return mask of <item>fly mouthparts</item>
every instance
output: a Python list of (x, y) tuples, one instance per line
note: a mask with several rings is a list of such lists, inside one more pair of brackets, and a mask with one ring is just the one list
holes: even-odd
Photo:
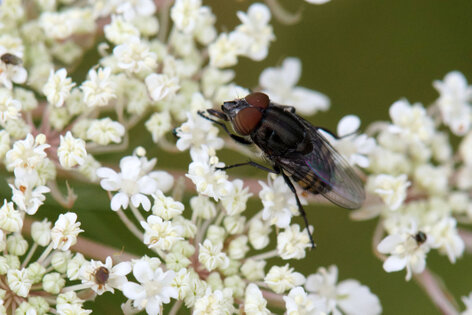
[(224, 113), (218, 110), (212, 109), (207, 109), (207, 112), (211, 115), (217, 117), (226, 121), (230, 120), (229, 119), (228, 116)]

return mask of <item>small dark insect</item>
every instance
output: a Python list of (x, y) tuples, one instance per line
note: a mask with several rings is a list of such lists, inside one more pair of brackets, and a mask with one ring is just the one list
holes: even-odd
[(18, 65), (22, 63), (22, 59), (18, 57), (17, 56), (10, 53), (5, 53), (0, 57), (1, 61), (5, 63), (5, 64)]
[(427, 240), (427, 236), (424, 232), (420, 231), (418, 231), (417, 234), (416, 234), (413, 236), (416, 241), (418, 245), (420, 245), (424, 244)]
[[(307, 121), (296, 114), (294, 107), (272, 103), (266, 94), (259, 92), (254, 92), (241, 99), (225, 102), (221, 107), (222, 111), (211, 109), (207, 110), (208, 114), (225, 121), (229, 121), (238, 135), (230, 133), (225, 124), (208, 116), (203, 112), (199, 112), (199, 115), (221, 126), (229, 136), (239, 143), (248, 145), (254, 143), (261, 149), (265, 156), (272, 164), (272, 169), (251, 161), (228, 166), (221, 169), (227, 169), (239, 166), (250, 165), (269, 172), (282, 175), (286, 183), (295, 195), (298, 207), (308, 231), (308, 220), (291, 180), (296, 182), (305, 190), (315, 194), (320, 194), (338, 206), (349, 209), (356, 209), (362, 206), (365, 196), (363, 183), (354, 170), (319, 131), (324, 129), (312, 125)], [(310, 232), (308, 232), (313, 249), (315, 245)]]
[(102, 266), (95, 270), (95, 275), (94, 273), (96, 283), (100, 285), (102, 285), (106, 283), (108, 281), (109, 277), (109, 271), (106, 267)]

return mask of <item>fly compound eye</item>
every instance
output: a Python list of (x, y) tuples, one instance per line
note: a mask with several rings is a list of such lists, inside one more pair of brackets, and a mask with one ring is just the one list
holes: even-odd
[(255, 92), (246, 96), (245, 99), (247, 103), (254, 107), (264, 108), (264, 109), (268, 107), (270, 102), (269, 98), (265, 93), (259, 92)]
[(248, 107), (239, 111), (233, 120), (233, 124), (235, 131), (242, 135), (249, 135), (255, 128), (262, 118), (262, 112), (258, 108), (254, 107)]

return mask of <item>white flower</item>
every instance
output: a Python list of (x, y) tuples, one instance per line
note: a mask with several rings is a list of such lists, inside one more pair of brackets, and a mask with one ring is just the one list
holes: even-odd
[(193, 162), (189, 164), (188, 174), (185, 175), (191, 179), (195, 185), (198, 192), (203, 195), (208, 196), (218, 201), (219, 199), (225, 197), (230, 192), (232, 185), (227, 179), (227, 174), (223, 171), (219, 170), (215, 170), (215, 166), (219, 168), (222, 163), (219, 163), (217, 157), (214, 155), (210, 156), (210, 153), (208, 148), (204, 147), (201, 151), (191, 151), (191, 154)]
[(231, 241), (228, 247), (228, 256), (232, 259), (236, 260), (244, 258), (246, 254), (249, 250), (250, 249), (248, 245), (247, 246), (248, 241), (248, 237), (245, 235), (240, 235)]
[(35, 169), (47, 158), (47, 154), (43, 151), (51, 146), (45, 142), (47, 138), (42, 134), (38, 134), (35, 139), (32, 134), (28, 134), (24, 140), (19, 140), (15, 142), (11, 150), (6, 153), (6, 164), (8, 170), (12, 170), (16, 168), (28, 168)]
[(229, 216), (233, 216), (242, 213), (246, 208), (247, 199), (253, 195), (249, 191), (249, 187), (243, 187), (243, 181), (239, 179), (235, 179), (237, 180), (232, 181), (233, 188), (229, 194), (223, 198), (221, 202), (226, 212)]
[(271, 267), (264, 280), (265, 283), (276, 293), (281, 294), (286, 291), (293, 288), (293, 287), (301, 285), (305, 283), (305, 277), (301, 273), (295, 272), (293, 268), (290, 268), (287, 263), (284, 267), (275, 266)]
[(330, 134), (324, 133), (324, 134), (341, 154), (344, 156), (351, 165), (358, 165), (364, 168), (368, 167), (370, 163), (367, 156), (374, 150), (376, 146), (375, 139), (369, 137), (365, 134), (359, 134), (361, 135), (353, 134), (359, 129), (360, 123), (360, 119), (354, 115), (347, 115), (340, 120), (337, 127), (337, 135), (340, 139), (335, 139)]
[(240, 234), (244, 233), (245, 228), (246, 218), (245, 216), (235, 215), (233, 216), (226, 216), (223, 220), (223, 224), (228, 234), (233, 235)]
[(21, 234), (17, 233), (11, 233), (7, 238), (7, 248), (8, 254), (16, 256), (23, 256), (28, 248), (28, 242), (23, 238)]
[(267, 262), (264, 260), (255, 260), (250, 258), (245, 260), (245, 261), (241, 267), (241, 272), (244, 277), (250, 281), (255, 281), (263, 279), (265, 274), (264, 273), (264, 268)]
[(461, 298), (466, 308), (461, 314), (462, 315), (471, 315), (472, 313), (472, 291), (468, 296), (464, 296)]
[(368, 185), (369, 189), (379, 196), (382, 200), (391, 210), (395, 210), (399, 208), (402, 204), (406, 197), (407, 193), (407, 188), (412, 184), (408, 180), (407, 176), (403, 174), (396, 177), (394, 176), (384, 174), (380, 174), (369, 178), (369, 182)]
[(254, 60), (259, 61), (264, 59), (267, 55), (270, 42), (275, 39), (271, 25), (269, 23), (271, 16), (270, 10), (266, 5), (259, 3), (253, 3), (248, 9), (247, 14), (241, 11), (237, 11), (237, 17), (241, 20), (242, 24), (237, 27), (236, 31), (244, 34), (246, 45), (244, 52), (245, 55)]
[[(131, 1), (126, 1), (121, 3), (116, 9), (117, 13), (123, 14), (124, 18), (127, 20), (131, 20), (138, 19), (154, 15), (156, 8), (155, 3), (151, 0), (135, 0)], [(110, 0), (106, 3), (109, 5)]]
[(92, 313), (92, 310), (83, 309), (81, 304), (73, 304), (65, 303), (59, 304), (59, 302), (56, 306), (56, 308), (58, 315), (68, 315), (72, 314), (83, 315), (87, 315)]
[(85, 141), (79, 138), (74, 138), (69, 130), (65, 136), (60, 135), (60, 144), (57, 150), (57, 153), (61, 166), (67, 169), (82, 165), (84, 163), (87, 153), (85, 147)]
[(1, 229), (7, 232), (20, 232), (23, 225), (23, 221), (22, 216), (20, 211), (15, 210), (12, 202), (8, 202), (4, 198), (4, 203), (2, 207), (0, 207), (0, 229)]
[(196, 300), (194, 308), (193, 315), (229, 315), (234, 314), (235, 310), (233, 303), (232, 290), (228, 288), (221, 290), (217, 290), (213, 291), (208, 287), (204, 296)]
[(105, 36), (109, 41), (116, 45), (122, 44), (126, 42), (131, 37), (137, 37), (140, 35), (139, 31), (133, 24), (126, 20), (125, 20), (123, 16), (119, 15), (112, 15), (110, 23), (104, 26), (104, 30)]
[(55, 72), (51, 70), (48, 80), (43, 88), (43, 92), (47, 98), (48, 102), (53, 105), (57, 107), (61, 107), (70, 94), (72, 88), (75, 84), (72, 79), (67, 77), (67, 72), (65, 68), (61, 68)]
[(408, 231), (400, 232), (397, 234), (393, 234), (386, 237), (378, 244), (377, 249), (380, 253), (391, 254), (385, 261), (383, 265), (384, 270), (388, 272), (398, 271), (406, 268), (407, 272), (406, 276), (406, 280), (410, 280), (413, 273), (421, 273), (425, 269), (426, 263), (426, 255), (429, 251), (431, 246), (431, 238), (428, 236), (426, 242), (418, 243), (414, 237), (417, 232), (415, 228), (413, 228)]
[(30, 278), (27, 269), (24, 268), (20, 270), (16, 270), (12, 268), (8, 270), (7, 277), (7, 284), (10, 290), (14, 292), (17, 295), (21, 297), (27, 297), (32, 286), (33, 282)]
[(9, 149), (10, 151), (10, 137), (9, 133), (5, 130), (0, 130), (0, 157), (2, 160)]
[(141, 41), (139, 37), (130, 37), (126, 42), (122, 44), (115, 47), (112, 54), (116, 57), (118, 67), (124, 70), (128, 71), (132, 73), (142, 73), (149, 72), (155, 69), (157, 65), (157, 57), (155, 53), (151, 52), (147, 44)]
[(271, 232), (271, 226), (267, 223), (266, 223), (259, 219), (251, 219), (249, 226), (248, 236), (251, 244), (255, 249), (261, 249), (267, 246), (270, 240), (269, 236)]
[(254, 283), (250, 283), (247, 287), (245, 293), (244, 306), (244, 310), (247, 315), (272, 314), (267, 308), (267, 302), (264, 298), (258, 286)]
[(353, 279), (348, 279), (337, 284), (338, 270), (336, 266), (332, 265), (327, 269), (322, 267), (318, 269), (317, 273), (310, 275), (307, 279), (305, 286), (311, 297), (319, 311), (326, 313), (341, 314), (341, 313), (354, 315), (358, 314), (367, 315), (381, 314), (382, 310), (378, 297), (371, 292), (368, 287), (362, 285), (357, 281)]
[(216, 19), (215, 15), (210, 11), (212, 10), (208, 7), (205, 6), (200, 8), (196, 23), (197, 24), (194, 30), (194, 36), (197, 41), (203, 45), (207, 46), (211, 42), (215, 39), (217, 34), (216, 30), (214, 26)]
[(42, 280), (42, 286), (44, 290), (45, 291), (54, 295), (56, 295), (62, 290), (65, 285), (65, 279), (62, 278), (60, 273), (56, 272), (52, 272), (45, 275)]
[(209, 271), (219, 268), (223, 269), (228, 267), (229, 263), (229, 259), (224, 252), (222, 252), (223, 245), (224, 244), (220, 243), (213, 244), (210, 240), (206, 239), (203, 244), (199, 244), (199, 254), (198, 258), (201, 264)]
[(176, 130), (178, 138), (176, 145), (181, 152), (190, 148), (195, 149), (200, 149), (204, 146), (208, 146), (216, 150), (223, 148), (224, 143), (223, 139), (217, 137), (218, 129), (213, 123), (195, 114), (187, 113), (187, 121), (178, 128)]
[(331, 0), (304, 0), (307, 2), (311, 4), (318, 4), (316, 5), (324, 4), (330, 1)]
[(10, 94), (6, 91), (3, 89), (1, 90), (0, 91), (0, 122), (2, 125), (8, 120), (14, 120), (19, 118), (20, 116), (20, 112), (22, 109), (22, 104), (17, 100), (12, 98)]
[(205, 97), (209, 98), (213, 97), (215, 93), (219, 88), (233, 80), (235, 73), (234, 71), (229, 69), (223, 70), (214, 67), (208, 66), (203, 69), (202, 73), (201, 82), (201, 86), (203, 93)]
[(88, 73), (88, 79), (81, 84), (80, 88), (83, 93), (83, 100), (87, 105), (89, 107), (104, 106), (109, 104), (110, 100), (116, 98), (116, 84), (111, 76), (111, 68), (106, 67), (104, 68), (99, 68), (98, 71), (92, 68)]
[(171, 121), (171, 117), (168, 111), (164, 111), (159, 113), (153, 113), (150, 117), (145, 124), (147, 130), (151, 133), (153, 142), (157, 143), (172, 127)]
[(240, 33), (233, 32), (229, 34), (225, 33), (221, 33), (215, 41), (208, 46), (208, 50), (210, 61), (210, 66), (219, 68), (223, 68), (233, 66), (237, 64), (237, 56), (241, 54), (245, 47), (244, 41), (245, 37)]
[(317, 311), (319, 312), (315, 307), (314, 299), (314, 295), (307, 295), (303, 287), (297, 286), (299, 287), (292, 288), (289, 293), (288, 296), (284, 296), (283, 299), (284, 299), (287, 311), (287, 315), (312, 314), (318, 314)]
[(124, 283), (127, 282), (126, 275), (131, 272), (131, 262), (123, 262), (113, 266), (112, 258), (109, 255), (106, 259), (105, 263), (98, 261), (91, 260), (90, 262), (83, 264), (80, 270), (80, 278), (83, 284), (87, 285), (99, 295), (100, 295), (108, 291), (114, 293), (114, 289), (121, 289)]
[(307, 233), (306, 229), (300, 231), (300, 227), (297, 223), (288, 227), (282, 232), (278, 234), (277, 239), (277, 251), (280, 257), (285, 260), (292, 259), (303, 259), (306, 255), (305, 249), (311, 246), (310, 239)]
[(424, 107), (419, 104), (410, 105), (407, 100), (402, 99), (391, 105), (389, 111), (393, 124), (389, 129), (391, 132), (398, 133), (403, 136), (406, 141), (411, 139), (425, 142), (430, 141), (434, 134), (434, 124), (432, 120), (428, 115)]
[(419, 165), (415, 170), (414, 175), (414, 179), (415, 185), (431, 194), (436, 195), (445, 195), (448, 191), (448, 178), (450, 173), (450, 169), (446, 166), (440, 166), (436, 167), (430, 164)]
[(443, 81), (435, 80), (433, 85), (440, 94), (439, 98), (436, 102), (441, 113), (442, 118), (445, 124), (449, 126), (454, 134), (460, 136), (470, 131), (472, 111), (471, 105), (472, 99), (472, 87), (468, 85), (467, 81), (463, 74), (457, 71), (452, 71), (445, 76)]
[(150, 94), (152, 100), (156, 101), (160, 101), (165, 99), (174, 97), (176, 93), (180, 88), (179, 81), (177, 77), (170, 77), (166, 74), (161, 74), (153, 73), (148, 75), (145, 79), (146, 86)]
[[(8, 64), (0, 61), (0, 84), (4, 85), (8, 89), (12, 90), (12, 82), (19, 84), (25, 83), (27, 78), (27, 70), (23, 67), (21, 63), (17, 64)], [(4, 56), (4, 53), (0, 53), (0, 55)]]
[(45, 218), (42, 222), (37, 221), (33, 222), (31, 226), (31, 236), (34, 241), (35, 242), (39, 245), (42, 246), (46, 246), (50, 243), (51, 237), (51, 222), (49, 222)]
[(472, 165), (472, 132), (469, 132), (462, 140), (459, 147), (459, 153), (461, 157), (463, 162), (468, 165)]
[(122, 287), (123, 294), (129, 299), (133, 300), (134, 307), (141, 309), (145, 308), (148, 314), (160, 314), (161, 312), (162, 304), (166, 304), (170, 303), (170, 298), (176, 299), (178, 295), (177, 289), (174, 288), (171, 284), (176, 274), (172, 270), (164, 272), (161, 268), (152, 269), (149, 262), (141, 260), (134, 264), (133, 269), (133, 275), (139, 283), (131, 282), (124, 283)]
[[(264, 206), (262, 214), (262, 219), (267, 221), (272, 225), (282, 228), (288, 227), (290, 223), (292, 215), (297, 214), (298, 212), (298, 208), (295, 197), (293, 193), (285, 182), (282, 176), (278, 176), (272, 181), (273, 177), (270, 173), (268, 176), (268, 185), (260, 180), (259, 183), (262, 187), (259, 193), (259, 196)], [(304, 199), (300, 197), (301, 204), (305, 204)]]
[[(126, 209), (128, 206), (130, 199), (134, 207), (137, 207), (141, 204), (145, 210), (149, 210), (151, 207), (151, 203), (147, 195), (154, 193), (158, 187), (157, 182), (148, 174), (145, 166), (137, 156), (128, 156), (121, 159), (120, 164), (121, 173), (116, 173), (113, 169), (102, 167), (97, 170), (97, 176), (102, 179), (100, 183), (102, 188), (108, 191), (120, 191), (114, 195), (111, 201), (111, 209), (115, 211), (121, 208)], [(152, 168), (155, 163), (155, 159), (154, 159), (150, 168)]]
[(184, 211), (184, 206), (181, 202), (175, 201), (172, 197), (168, 197), (164, 195), (161, 191), (157, 191), (156, 193), (152, 195), (154, 199), (154, 204), (152, 208), (153, 214), (158, 216), (166, 220), (170, 220), (179, 215)]
[(438, 250), (442, 253), (447, 255), (451, 263), (455, 263), (457, 258), (461, 257), (465, 249), (465, 245), (463, 239), (459, 235), (456, 225), (458, 224), (455, 218), (449, 217), (445, 217), (431, 227), (428, 231), (432, 238), (433, 239), (434, 247), (439, 249)]
[(192, 209), (196, 216), (200, 217), (204, 219), (210, 219), (216, 216), (216, 208), (215, 204), (211, 201), (209, 197), (204, 196), (200, 195), (199, 195), (192, 197), (190, 200), (190, 204)]
[(54, 249), (58, 249), (64, 251), (69, 250), (72, 245), (76, 244), (78, 234), (84, 231), (79, 228), (81, 224), (80, 222), (76, 222), (78, 216), (73, 212), (68, 212), (64, 214), (60, 214), (51, 231), (51, 236), (53, 247)]
[(301, 75), (301, 61), (297, 58), (286, 58), (283, 62), (281, 67), (277, 68), (268, 68), (263, 71), (259, 78), (259, 83), (265, 93), (270, 95), (272, 101), (281, 104), (294, 106), (298, 112), (304, 115), (311, 115), (320, 110), (324, 111), (328, 109), (330, 105), (328, 97), (318, 92), (302, 87), (295, 86), (297, 83)]
[(160, 217), (153, 215), (149, 215), (146, 222), (142, 221), (140, 222), (145, 231), (144, 236), (144, 244), (148, 245), (149, 248), (156, 248), (162, 250), (170, 250), (175, 243), (179, 240), (184, 239), (180, 235), (180, 226), (173, 226), (172, 221), (163, 221)]
[(201, 0), (177, 0), (171, 9), (171, 17), (173, 21), (175, 26), (178, 30), (188, 34), (192, 32), (196, 28), (198, 18), (201, 10)]
[(12, 201), (17, 205), (18, 209), (26, 212), (27, 214), (32, 215), (36, 213), (38, 209), (43, 203), (46, 197), (43, 194), (50, 192), (50, 190), (47, 186), (37, 185), (39, 181), (37, 172), (26, 171), (25, 169), (16, 168), (15, 171), (15, 185), (10, 185), (12, 192)]
[(40, 17), (39, 24), (44, 31), (45, 35), (50, 38), (55, 39), (64, 39), (68, 37), (73, 34), (74, 28), (74, 21), (70, 20), (70, 16), (69, 15), (57, 12), (44, 12)]
[(87, 131), (87, 138), (100, 145), (106, 145), (111, 142), (116, 143), (120, 143), (125, 132), (125, 127), (116, 121), (113, 121), (108, 117), (101, 119), (92, 121)]

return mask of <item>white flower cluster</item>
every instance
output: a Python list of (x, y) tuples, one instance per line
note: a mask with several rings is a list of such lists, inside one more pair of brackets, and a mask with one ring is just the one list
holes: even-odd
[[(362, 150), (356, 150), (363, 153), (362, 159), (349, 159), (351, 163), (366, 168), (369, 173), (366, 189), (377, 198), (372, 200), (353, 216), (359, 219), (371, 218), (380, 215), (380, 226), (387, 234), (383, 240), (378, 239), (378, 252), (385, 255), (384, 269), (388, 272), (406, 269), (406, 280), (426, 269), (426, 256), (430, 250), (435, 249), (448, 257), (452, 264), (464, 253), (465, 244), (459, 233), (457, 225), (458, 217), (471, 217), (470, 184), (470, 167), (472, 156), (472, 144), (469, 130), (470, 110), (470, 90), (464, 76), (458, 72), (450, 72), (443, 81), (435, 81), (434, 85), (441, 94), (438, 100), (428, 109), (420, 104), (410, 104), (405, 98), (396, 102), (389, 109), (391, 122), (377, 122), (368, 128), (369, 135), (377, 139), (369, 145), (365, 142)], [(450, 128), (455, 135), (465, 135), (456, 154), (458, 163), (454, 163), (454, 153), (443, 125)], [(335, 142), (336, 147), (344, 138)], [(344, 149), (340, 146), (340, 152), (345, 153)]]
[[(266, 182), (260, 181), (261, 211), (246, 211), (251, 193), (248, 184), (240, 179), (230, 180), (216, 152), (224, 147), (252, 154), (218, 136), (219, 127), (198, 115), (215, 105), (247, 94), (250, 90), (236, 84), (232, 68), (242, 56), (258, 62), (266, 58), (271, 42), (275, 40), (269, 7), (261, 3), (250, 4), (245, 12), (236, 12), (239, 23), (225, 32), (218, 32), (214, 12), (200, 0), (153, 1), (149, 0), (35, 1), (34, 5), (18, 0), (0, 0), (0, 161), (12, 177), (7, 179), (12, 192), (0, 208), (0, 301), (0, 314), (89, 314), (82, 298), (91, 300), (107, 292), (121, 291), (126, 299), (122, 306), (123, 313), (161, 314), (166, 303), (174, 315), (184, 306), (196, 314), (270, 314), (273, 306), (285, 306), (287, 314), (379, 314), (382, 310), (378, 298), (365, 286), (352, 279), (337, 282), (337, 267), (322, 268), (307, 277), (294, 270), (287, 260), (305, 258), (313, 230), (291, 222), (299, 212), (295, 197), (281, 176), (269, 175)], [(390, 106), (390, 123), (375, 123), (363, 134), (357, 134), (361, 120), (352, 114), (339, 121), (337, 137), (326, 132), (326, 136), (353, 167), (362, 167), (367, 174), (368, 204), (356, 214), (357, 218), (380, 217), (377, 249), (387, 272), (406, 269), (408, 279), (426, 269), (426, 255), (433, 248), (454, 262), (463, 254), (465, 246), (457, 226), (459, 216), (471, 221), (472, 157), (471, 89), (462, 73), (452, 72), (433, 84), (441, 95), (431, 108), (401, 100)], [(61, 213), (53, 225), (47, 220), (32, 223), (26, 215), (35, 215), (49, 196), (69, 210), (77, 198), (72, 188), (76, 179), (101, 188), (109, 195), (109, 207), (153, 257), (115, 258), (90, 248), (100, 260), (87, 260), (82, 253), (73, 253), (81, 229), (75, 212)], [(293, 106), (300, 114), (309, 115), (330, 108), (328, 96), (297, 85), (303, 70), (298, 58), (286, 58), (279, 67), (270, 67), (261, 72), (258, 89), (269, 94), (274, 102)], [(156, 158), (148, 159), (137, 132), (146, 132), (160, 150), (170, 153), (189, 150), (191, 159), (187, 173), (156, 171)], [(463, 136), (455, 160), (446, 130), (446, 126), (455, 136)], [(107, 154), (102, 166), (98, 155), (120, 152), (115, 164)], [(463, 299), (469, 312), (472, 304), (470, 296)], [(286, 262), (275, 266), (272, 258), (280, 258)], [(319, 5), (330, 0), (305, 0)], [(171, 144), (171, 131), (180, 139)], [(20, 234), (30, 232), (32, 241)], [(184, 190), (196, 192), (190, 198)]]

